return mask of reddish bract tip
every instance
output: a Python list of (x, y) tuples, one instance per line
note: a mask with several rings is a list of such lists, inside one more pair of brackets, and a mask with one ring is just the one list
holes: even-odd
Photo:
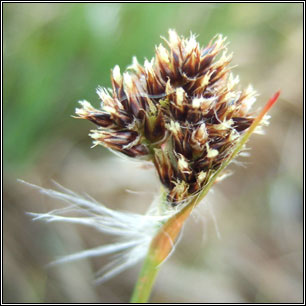
[(280, 90), (276, 92), (273, 97), (271, 97), (267, 103), (264, 108), (264, 110), (268, 111), (274, 104), (277, 100), (280, 95)]
[(258, 124), (262, 119), (264, 116), (275, 103), (277, 100), (280, 94), (280, 90), (274, 94), (274, 96), (269, 99), (265, 106), (257, 117), (253, 124), (254, 127), (258, 125)]

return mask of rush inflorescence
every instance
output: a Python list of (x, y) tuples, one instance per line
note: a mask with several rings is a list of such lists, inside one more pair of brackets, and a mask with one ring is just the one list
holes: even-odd
[(255, 100), (255, 93), (251, 86), (243, 90), (239, 89), (239, 78), (232, 75), (230, 64), (232, 56), (228, 54), (224, 38), (219, 34), (205, 47), (200, 47), (193, 34), (187, 39), (178, 36), (174, 30), (170, 30), (168, 40), (164, 39), (168, 49), (161, 44), (155, 48), (155, 56), (151, 61), (145, 60), (144, 65), (140, 65), (134, 56), (132, 65), (121, 75), (119, 66), (115, 66), (111, 73), (112, 89), (98, 88), (97, 92), (101, 100), (101, 109), (95, 109), (88, 101), (80, 101), (82, 107), (75, 110), (79, 118), (88, 119), (97, 125), (98, 129), (91, 131), (90, 135), (94, 140), (94, 145), (100, 144), (130, 157), (151, 160), (154, 164), (160, 179), (167, 192), (167, 202), (173, 205), (184, 202), (201, 191), (213, 175), (231, 155), (236, 145), (254, 120), (254, 115), (249, 111)]

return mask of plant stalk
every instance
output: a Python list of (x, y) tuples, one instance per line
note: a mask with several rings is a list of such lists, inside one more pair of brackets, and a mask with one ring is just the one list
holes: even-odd
[(191, 203), (190, 203), (178, 213), (169, 219), (163, 226), (157, 234), (153, 239), (141, 270), (139, 277), (135, 286), (133, 294), (131, 299), (131, 303), (146, 303), (148, 300), (156, 277), (162, 263), (169, 255), (185, 221), (190, 214), (194, 206), (195, 206), (196, 198), (194, 198)]

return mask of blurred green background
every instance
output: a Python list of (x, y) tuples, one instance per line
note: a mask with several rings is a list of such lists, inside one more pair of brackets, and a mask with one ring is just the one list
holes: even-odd
[[(180, 35), (188, 36), (191, 31), (199, 35), (197, 40), (204, 46), (217, 32), (226, 35), (230, 43), (229, 50), (234, 52), (234, 73), (240, 75), (242, 87), (251, 83), (260, 94), (256, 106), (261, 107), (276, 90), (281, 89), (281, 98), (271, 112), (272, 118), (265, 136), (254, 135), (249, 143), (251, 157), (240, 159), (245, 167), (230, 166), (235, 174), (217, 186), (185, 226), (183, 237), (174, 254), (163, 266), (152, 296), (151, 302), (302, 302), (302, 140), (303, 120), (302, 83), (303, 3), (212, 4), (194, 4), (16, 4), (4, 3), (3, 7), (4, 45), (4, 90), (3, 94), (4, 124), (4, 285), (3, 290), (4, 302), (18, 303), (59, 302), (127, 302), (138, 274), (138, 266), (97, 287), (92, 284), (94, 272), (107, 263), (107, 259), (86, 260), (48, 269), (44, 266), (57, 256), (107, 243), (108, 237), (78, 226), (33, 222), (25, 211), (44, 212), (62, 205), (17, 182), (17, 177), (47, 187), (52, 185), (52, 179), (75, 191), (86, 192), (111, 208), (145, 212), (158, 188), (155, 171), (143, 169), (133, 163), (119, 160), (102, 147), (90, 149), (91, 141), (87, 135), (92, 124), (72, 118), (78, 100), (85, 99), (98, 106), (99, 101), (94, 89), (99, 85), (110, 87), (110, 70), (117, 64), (124, 70), (135, 54), (140, 62), (154, 55), (154, 46), (161, 42), (160, 36), (167, 36), (168, 28), (175, 28)], [(141, 192), (137, 194), (127, 193), (127, 188)]]

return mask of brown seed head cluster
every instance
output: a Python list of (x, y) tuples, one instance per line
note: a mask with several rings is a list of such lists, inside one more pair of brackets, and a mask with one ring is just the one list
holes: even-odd
[(224, 38), (219, 34), (205, 47), (201, 49), (193, 34), (187, 39), (178, 36), (174, 30), (170, 30), (168, 40), (164, 39), (169, 49), (160, 44), (156, 49), (154, 58), (150, 61), (146, 60), (143, 67), (134, 56), (131, 66), (121, 75), (119, 66), (115, 66), (111, 73), (112, 89), (98, 88), (97, 92), (102, 102), (100, 110), (94, 108), (86, 101), (81, 101), (82, 108), (76, 109), (78, 117), (90, 120), (100, 128), (91, 132), (90, 136), (94, 139), (94, 144), (100, 144), (131, 157), (143, 157), (153, 161), (162, 183), (168, 191), (167, 200), (173, 205), (184, 201), (202, 190), (212, 176), (228, 158), (243, 134), (255, 119), (249, 111), (255, 100), (255, 93), (250, 85), (246, 90), (236, 89), (239, 79), (231, 74), (229, 64), (233, 55), (228, 55)]

